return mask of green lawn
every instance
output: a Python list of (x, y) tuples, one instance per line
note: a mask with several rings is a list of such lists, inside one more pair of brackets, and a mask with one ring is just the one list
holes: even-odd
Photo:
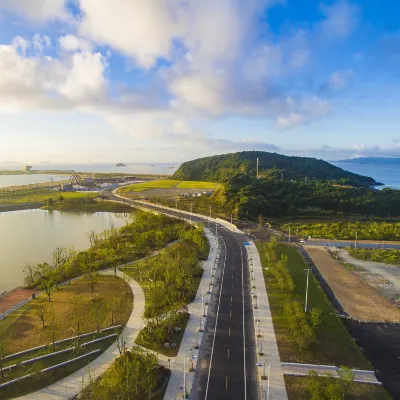
[(183, 181), (177, 185), (178, 188), (185, 189), (217, 189), (222, 185), (219, 183), (209, 182), (193, 181)]
[[(340, 319), (330, 314), (335, 312), (323, 290), (314, 276), (310, 274), (308, 303), (310, 308), (318, 308), (322, 310), (322, 322), (318, 329), (316, 342), (303, 352), (299, 351), (292, 341), (283, 316), (283, 305), (288, 296), (282, 289), (278, 288), (273, 278), (263, 269), (265, 281), (275, 329), (281, 360), (287, 362), (301, 362), (319, 364), (334, 365), (338, 366), (343, 365), (353, 368), (368, 369), (372, 368), (353, 340)], [(288, 269), (295, 285), (293, 295), (294, 299), (304, 303), (306, 284), (306, 270), (307, 266), (302, 257), (295, 247), (281, 245), (277, 245), (276, 250), (278, 258), (283, 254), (288, 254)], [(263, 250), (263, 243), (257, 244), (263, 266), (266, 262)]]
[(160, 180), (152, 181), (141, 183), (134, 184), (122, 187), (123, 188), (118, 189), (118, 193), (137, 192), (142, 191), (150, 189), (161, 188), (171, 188), (175, 186), (181, 182), (182, 181), (174, 180), (169, 180), (165, 179), (167, 180)]
[(150, 189), (167, 189), (175, 187), (181, 189), (210, 189), (214, 190), (219, 188), (222, 184), (210, 182), (190, 181), (168, 180), (157, 180), (148, 182), (129, 185), (123, 187), (118, 190), (119, 193), (138, 192), (144, 191)]

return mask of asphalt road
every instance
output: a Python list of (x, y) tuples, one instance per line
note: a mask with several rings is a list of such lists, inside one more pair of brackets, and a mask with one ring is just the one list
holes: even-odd
[[(208, 315), (191, 395), (190, 400), (212, 400), (216, 399), (245, 400), (257, 400), (261, 397), (257, 381), (256, 346), (252, 306), (251, 299), (250, 272), (248, 267), (247, 252), (244, 245), (246, 238), (243, 234), (233, 233), (219, 224), (217, 228), (220, 246), (219, 267), (216, 274), (214, 284), (210, 287), (212, 294), (210, 300)], [(171, 216), (182, 217), (182, 213), (176, 213), (172, 210), (166, 211), (153, 205), (143, 205), (139, 206), (159, 211)], [(192, 216), (193, 221), (202, 222), (207, 225), (207, 218)], [(121, 200), (110, 194), (110, 198)], [(216, 225), (212, 224), (211, 228), (215, 229)]]

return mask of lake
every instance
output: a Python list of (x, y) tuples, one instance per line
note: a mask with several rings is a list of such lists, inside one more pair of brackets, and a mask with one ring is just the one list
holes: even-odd
[(0, 188), (3, 188), (11, 186), (16, 186), (34, 184), (47, 182), (54, 181), (68, 180), (70, 176), (68, 175), (41, 174), (23, 174), (21, 175), (0, 175)]
[(91, 230), (99, 232), (109, 229), (111, 224), (121, 228), (128, 220), (127, 214), (109, 213), (78, 213), (54, 211), (48, 211), (40, 210), (26, 210), (0, 213), (0, 294), (24, 284), (24, 276), (23, 269), (26, 264), (36, 264), (44, 262), (50, 262), (52, 252), (57, 246), (68, 247), (74, 246), (78, 250), (83, 250), (89, 247), (89, 241), (86, 235)]

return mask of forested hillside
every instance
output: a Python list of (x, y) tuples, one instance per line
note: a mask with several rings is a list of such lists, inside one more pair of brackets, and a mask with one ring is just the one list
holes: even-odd
[(400, 216), (400, 190), (387, 189), (377, 190), (361, 187), (357, 188), (334, 185), (328, 182), (281, 181), (274, 179), (249, 179), (243, 176), (232, 179), (214, 194), (213, 199), (229, 207), (237, 218), (246, 218), (255, 220), (260, 215), (267, 217), (275, 217), (293, 215), (359, 215), (388, 217), (393, 216)]
[(285, 156), (275, 153), (256, 151), (241, 152), (207, 157), (183, 163), (173, 176), (173, 179), (182, 180), (195, 180), (225, 182), (240, 174), (255, 176), (256, 170), (257, 158), (259, 158), (259, 171), (261, 177), (273, 177), (278, 180), (283, 180), (288, 181), (301, 179), (331, 181), (335, 181), (342, 184), (348, 184), (356, 186), (367, 186), (377, 184), (373, 178), (367, 177), (349, 172), (335, 166), (325, 161), (313, 158)]

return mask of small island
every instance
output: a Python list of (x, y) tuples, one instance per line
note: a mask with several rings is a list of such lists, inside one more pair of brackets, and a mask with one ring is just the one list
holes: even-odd
[(114, 166), (119, 167), (126, 167), (126, 165), (122, 163), (118, 163)]

